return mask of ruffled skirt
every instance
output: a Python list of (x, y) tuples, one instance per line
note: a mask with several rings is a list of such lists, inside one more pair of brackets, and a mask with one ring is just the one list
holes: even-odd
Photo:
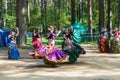
[(42, 59), (42, 57), (46, 55), (46, 52), (43, 46), (42, 48), (35, 50), (33, 50), (29, 51), (30, 56), (32, 56), (36, 59)]
[(58, 50), (55, 46), (54, 48), (49, 54), (45, 53), (48, 54), (44, 56), (43, 59), (45, 64), (55, 65), (56, 64), (60, 63), (64, 60), (65, 60), (67, 56), (66, 57), (66, 53), (60, 50)]
[(11, 59), (20, 59), (20, 57), (21, 59), (20, 54), (16, 46), (15, 45), (17, 44), (13, 43), (9, 43), (8, 46), (8, 58)]
[(83, 48), (79, 45), (75, 43), (72, 43), (68, 45), (66, 50), (65, 48), (64, 51), (68, 56), (69, 54), (69, 62), (76, 62), (77, 60), (78, 57), (79, 59), (79, 55), (82, 54), (86, 54), (86, 51), (83, 49), (85, 48)]
[(105, 39), (101, 38), (99, 40), (99, 45), (98, 43), (99, 48), (98, 46), (100, 52), (103, 53), (110, 52), (109, 44)]
[(120, 42), (114, 41), (112, 39), (111, 44), (111, 51), (113, 52), (120, 53)]

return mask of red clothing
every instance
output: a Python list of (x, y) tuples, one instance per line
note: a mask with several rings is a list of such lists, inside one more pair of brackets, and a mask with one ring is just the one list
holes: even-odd
[(42, 43), (35, 37), (33, 37), (33, 48), (36, 50), (40, 49), (41, 47), (42, 49)]
[(101, 37), (99, 41), (99, 49), (101, 53), (103, 53), (108, 52), (108, 48), (106, 43), (107, 43), (105, 38)]
[(120, 36), (120, 32), (118, 30), (115, 34), (118, 36)]

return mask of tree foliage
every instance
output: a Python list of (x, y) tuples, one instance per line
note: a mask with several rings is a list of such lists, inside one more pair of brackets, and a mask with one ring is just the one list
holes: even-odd
[[(42, 24), (44, 24), (44, 27), (42, 28), (46, 29), (49, 25), (53, 25), (57, 27), (55, 28), (64, 28), (71, 25), (71, 18), (73, 21), (73, 18), (71, 16), (72, 13), (74, 13), (75, 16), (72, 16), (76, 19), (74, 20), (86, 26), (88, 26), (88, 7), (87, 0), (29, 0), (30, 2), (30, 21), (29, 28), (26, 29), (32, 31), (34, 30), (32, 29), (40, 29)], [(1, 18), (0, 21), (2, 21), (2, 23), (0, 23), (4, 28), (8, 29), (15, 28), (16, 24), (16, 0), (0, 0), (1, 1), (0, 6), (0, 19), (2, 16), (2, 20)], [(92, 10), (92, 28), (93, 28), (99, 31), (98, 28), (102, 26), (99, 24), (99, 20), (101, 16), (98, 14), (102, 14), (99, 11), (100, 8), (99, 3), (99, 2), (103, 0), (91, 0)], [(111, 2), (110, 6), (111, 6), (110, 10), (112, 13), (111, 19), (112, 23), (112, 28), (117, 27), (118, 25), (118, 20), (119, 12), (118, 14), (119, 8), (119, 0), (111, 0)], [(108, 5), (107, 0), (105, 0), (105, 15), (104, 13), (105, 18), (104, 23), (104, 27), (107, 27), (108, 23)], [(71, 5), (71, 1), (75, 1), (75, 13), (73, 12), (71, 12), (71, 11), (73, 7)], [(25, 0), (26, 4), (26, 11), (25, 11), (27, 23), (26, 25), (28, 28), (27, 5), (27, 0)], [(47, 9), (44, 11), (42, 11), (41, 7), (43, 4), (44, 9)], [(6, 23), (7, 24), (3, 25), (5, 21), (4, 18), (6, 18)], [(7, 1), (7, 10), (6, 8), (5, 1)], [(41, 3), (41, 1), (46, 1), (46, 5), (45, 3)], [(43, 16), (44, 14), (44, 18)]]

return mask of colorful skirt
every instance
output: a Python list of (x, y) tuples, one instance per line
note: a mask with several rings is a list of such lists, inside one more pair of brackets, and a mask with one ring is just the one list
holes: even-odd
[(44, 63), (47, 64), (54, 65), (58, 63), (60, 63), (64, 60), (65, 60), (67, 56), (66, 56), (65, 52), (62, 51), (57, 49), (55, 46), (54, 48), (49, 54), (45, 53), (48, 55), (44, 56), (43, 60), (44, 58)]
[(111, 44), (111, 51), (117, 53), (119, 53), (120, 51), (120, 42), (114, 41), (112, 39)]
[(45, 51), (44, 47), (41, 48), (36, 50), (33, 50), (29, 51), (29, 55), (32, 56), (34, 57), (32, 58), (38, 59), (42, 59), (42, 57), (46, 55), (46, 49)]
[(20, 54), (16, 46), (15, 45), (17, 44), (13, 43), (9, 43), (8, 46), (8, 58), (11, 59), (20, 59), (20, 57), (21, 59)]
[(101, 38), (99, 40), (99, 45), (98, 43), (99, 48), (98, 46), (100, 52), (103, 53), (110, 52), (109, 44), (105, 39)]
[[(63, 51), (68, 55), (69, 55), (69, 62), (76, 62), (77, 60), (78, 57), (79, 59), (79, 55), (82, 54), (86, 54), (86, 51), (79, 45), (75, 43), (72, 43), (72, 44), (68, 46), (68, 48)], [(70, 46), (70, 47), (69, 48), (69, 46)], [(72, 47), (73, 46), (75, 47)]]
[(83, 49), (85, 48), (83, 48), (79, 45), (75, 43), (72, 44), (75, 46), (76, 52), (82, 54), (86, 54), (86, 51)]

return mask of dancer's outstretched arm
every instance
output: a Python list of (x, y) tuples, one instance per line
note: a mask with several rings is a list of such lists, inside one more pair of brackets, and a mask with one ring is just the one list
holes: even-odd
[(17, 26), (16, 28), (16, 36), (20, 35), (19, 34), (19, 30)]
[(56, 35), (58, 36), (61, 32), (62, 31), (58, 31), (58, 33)]

